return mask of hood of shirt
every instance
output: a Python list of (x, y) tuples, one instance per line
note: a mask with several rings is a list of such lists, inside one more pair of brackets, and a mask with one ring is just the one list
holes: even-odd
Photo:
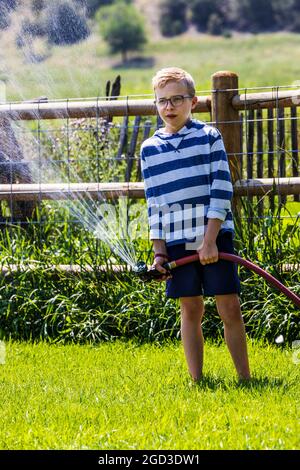
[(198, 121), (191, 119), (183, 126), (183, 127), (174, 134), (167, 133), (159, 129), (154, 133), (154, 136), (157, 137), (163, 141), (169, 143), (176, 151), (180, 145), (183, 139), (188, 135), (198, 132), (201, 127), (203, 127), (203, 124)]

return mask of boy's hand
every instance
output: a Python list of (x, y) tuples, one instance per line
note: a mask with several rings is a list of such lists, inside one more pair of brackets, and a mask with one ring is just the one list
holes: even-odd
[(171, 278), (172, 277), (170, 273), (162, 266), (165, 262), (166, 264), (166, 258), (164, 257), (158, 257), (160, 256), (156, 257), (152, 266), (154, 268), (158, 271), (162, 273), (162, 276), (158, 278), (155, 278), (156, 281), (161, 282)]
[(218, 261), (218, 250), (217, 246), (215, 242), (208, 242), (204, 241), (202, 245), (197, 251), (198, 251), (200, 263), (203, 265), (210, 264)]

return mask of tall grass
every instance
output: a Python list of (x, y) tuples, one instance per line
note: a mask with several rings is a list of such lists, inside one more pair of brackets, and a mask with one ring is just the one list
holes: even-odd
[[(118, 338), (133, 338), (140, 342), (161, 340), (178, 337), (180, 328), (178, 305), (176, 301), (165, 298), (164, 285), (155, 283), (143, 284), (130, 273), (117, 276), (109, 270), (113, 255), (108, 248), (78, 225), (72, 225), (65, 210), (47, 203), (44, 208), (39, 223), (29, 225), (28, 229), (20, 227), (5, 227), (0, 233), (1, 265), (15, 264), (18, 270), (0, 278), (0, 327), (4, 338), (33, 340), (38, 339), (66, 342), (96, 342)], [(248, 223), (238, 225), (236, 244), (238, 253), (265, 268), (296, 293), (300, 295), (299, 268), (287, 272), (281, 267), (285, 264), (292, 264), (299, 260), (299, 219), (293, 219), (289, 225), (280, 217), (257, 219), (251, 230)], [(252, 337), (273, 340), (281, 333), (287, 342), (300, 338), (299, 310), (284, 296), (254, 274), (242, 268), (240, 272), (242, 283), (241, 303), (248, 334)], [(203, 326), (206, 337), (220, 339), (222, 335), (222, 323), (216, 314), (214, 300), (210, 297), (206, 302), (206, 313)], [(151, 263), (151, 246), (145, 241), (135, 241), (137, 256)], [(72, 274), (53, 269), (54, 264), (80, 264), (83, 268), (82, 273)], [(98, 269), (99, 265), (107, 265), (108, 272), (104, 273)], [(85, 265), (94, 269), (84, 271)], [(60, 225), (56, 220), (63, 220)]]

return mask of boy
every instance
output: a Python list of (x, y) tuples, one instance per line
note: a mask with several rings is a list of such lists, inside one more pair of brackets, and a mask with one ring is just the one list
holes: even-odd
[[(147, 202), (150, 230), (150, 238), (153, 242), (154, 256), (154, 267), (162, 273), (161, 280), (167, 280), (166, 296), (173, 298), (179, 298), (181, 311), (181, 335), (186, 359), (190, 375), (195, 382), (201, 379), (203, 363), (203, 337), (201, 323), (204, 312), (203, 295), (215, 296), (218, 312), (224, 324), (224, 336), (240, 379), (249, 379), (250, 375), (244, 324), (241, 313), (239, 299), (240, 286), (236, 266), (230, 262), (218, 259), (218, 251), (233, 253), (233, 223), (230, 202), (232, 195), (232, 187), (228, 162), (221, 135), (217, 129), (191, 117), (191, 112), (197, 103), (193, 78), (185, 71), (175, 66), (158, 71), (152, 81), (155, 94), (157, 110), (165, 126), (144, 142), (141, 148), (141, 162)], [(195, 252), (199, 253), (199, 262), (176, 268), (170, 278), (162, 266), (169, 258), (177, 259)]]

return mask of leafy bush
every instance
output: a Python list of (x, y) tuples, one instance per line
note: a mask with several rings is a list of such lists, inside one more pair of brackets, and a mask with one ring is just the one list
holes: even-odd
[(1, 6), (0, 8), (0, 30), (2, 30), (7, 29), (10, 25), (10, 19), (9, 15), (5, 12), (1, 11)]
[(188, 26), (187, 21), (187, 4), (186, 0), (164, 0), (161, 6), (159, 23), (161, 32), (164, 36), (169, 37), (175, 36), (180, 34), (186, 31)]
[(47, 9), (47, 16), (45, 28), (46, 28), (48, 40), (50, 44), (63, 45), (70, 45), (81, 41), (87, 38), (89, 34), (89, 30), (85, 18), (76, 12), (75, 8), (67, 1), (60, 1), (51, 5)]
[(179, 0), (177, 1), (165, 0), (162, 6), (164, 14), (161, 14), (160, 24), (162, 33), (166, 36), (171, 36), (182, 33), (187, 26), (187, 17), (194, 24), (199, 31), (206, 32), (213, 34), (224, 34), (228, 37), (230, 30), (257, 32), (262, 31), (270, 31), (282, 29), (287, 29), (293, 31), (299, 31), (300, 0), (287, 0), (284, 3), (280, 0), (189, 0)]
[(11, 22), (10, 17), (10, 12), (14, 10), (15, 10), (18, 5), (18, 1), (16, 0), (1, 0), (0, 5), (0, 30), (5, 29), (9, 27)]
[(38, 16), (46, 7), (46, 0), (32, 0), (31, 3), (31, 8), (34, 14), (35, 14)]
[[(26, 231), (18, 227), (8, 227), (0, 232), (1, 265), (15, 264), (20, 268), (10, 276), (0, 276), (0, 329), (4, 337), (22, 340), (39, 340), (86, 343), (123, 338), (144, 341), (162, 341), (167, 338), (178, 338), (180, 326), (177, 301), (165, 298), (164, 284), (143, 284), (130, 273), (116, 278), (112, 272), (106, 274), (97, 269), (100, 264), (109, 266), (113, 255), (108, 248), (77, 223), (71, 223), (67, 205), (48, 202), (43, 205), (37, 222), (30, 225)], [(291, 263), (299, 258), (300, 238), (297, 229), (298, 220), (293, 224), (288, 224), (276, 213), (265, 219), (255, 219), (251, 225), (245, 223), (237, 229), (237, 244), (238, 254), (251, 260), (267, 270), (296, 293), (300, 294), (299, 271), (283, 272), (280, 268), (284, 262)], [(242, 282), (242, 309), (248, 335), (254, 338), (263, 338), (272, 341), (281, 333), (287, 342), (295, 340), (300, 334), (299, 309), (286, 298), (252, 272), (243, 268), (239, 271)], [(221, 339), (223, 325), (215, 309), (214, 299), (207, 299), (203, 327), (206, 337)], [(70, 257), (73, 264), (93, 267), (93, 271), (84, 271), (75, 275), (53, 270), (50, 266), (70, 262)], [(133, 242), (138, 256), (141, 256), (141, 248), (150, 248), (149, 242), (145, 241)], [(33, 260), (36, 269), (26, 268), (25, 260)], [(143, 258), (149, 265), (151, 261), (150, 251), (145, 251)]]
[(207, 25), (207, 32), (212, 35), (222, 35), (223, 33), (223, 22), (221, 17), (216, 12), (209, 17)]
[(100, 24), (100, 28), (104, 39), (108, 42), (112, 53), (121, 52), (123, 61), (126, 62), (128, 51), (136, 51), (141, 49), (146, 42), (146, 36), (143, 18), (137, 11), (133, 5), (128, 5), (124, 2), (118, 2), (117, 4), (99, 9), (97, 18)]
[(190, 4), (192, 16), (191, 20), (196, 26), (199, 31), (206, 31), (207, 27), (208, 21), (211, 15), (216, 13), (218, 10), (217, 0), (191, 0)]
[(105, 6), (111, 5), (116, 1), (114, 0), (83, 0), (83, 2), (85, 5), (87, 13), (89, 17), (94, 17), (95, 14), (98, 9)]
[(15, 10), (19, 3), (20, 3), (19, 0), (1, 0), (1, 7), (2, 9), (6, 9), (8, 11)]

